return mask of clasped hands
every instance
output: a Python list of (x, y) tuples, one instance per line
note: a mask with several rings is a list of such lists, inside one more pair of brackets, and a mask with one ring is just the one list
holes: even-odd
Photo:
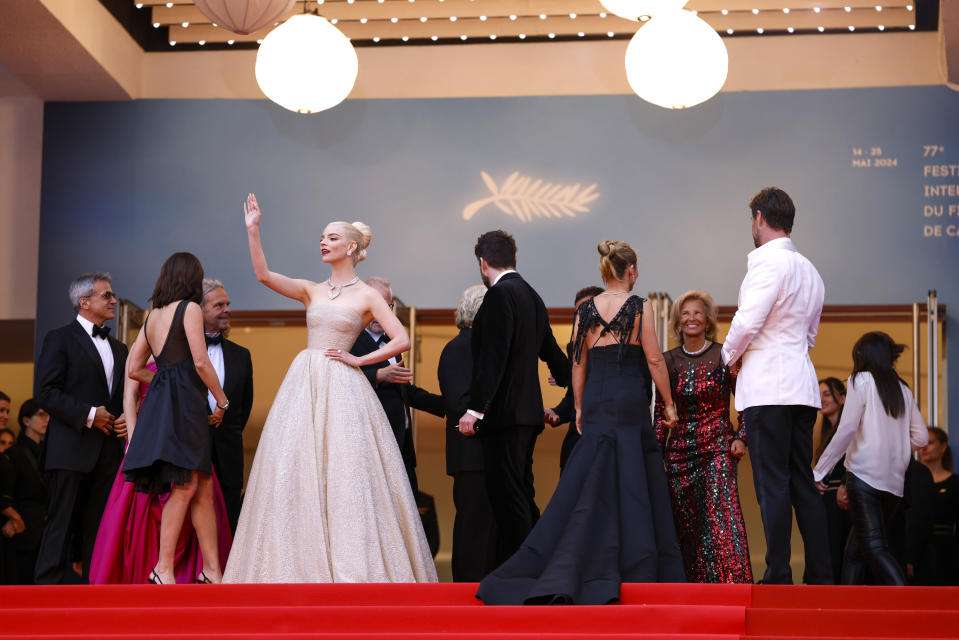
[(127, 436), (127, 428), (125, 415), (123, 414), (116, 418), (103, 406), (96, 407), (93, 419), (92, 426), (107, 435), (115, 435), (122, 438)]
[(208, 418), (208, 424), (213, 427), (217, 428), (221, 425), (223, 418), (225, 414), (225, 410), (217, 406), (212, 414)]

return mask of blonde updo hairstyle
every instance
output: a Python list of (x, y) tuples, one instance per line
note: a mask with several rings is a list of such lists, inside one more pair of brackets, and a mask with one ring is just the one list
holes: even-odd
[(702, 303), (705, 311), (706, 321), (705, 338), (711, 341), (715, 341), (718, 327), (718, 311), (713, 297), (705, 290), (694, 289), (684, 293), (676, 299), (672, 306), (670, 317), (670, 328), (680, 344), (684, 341), (681, 326), (681, 309), (689, 300), (697, 300)]
[(599, 243), (597, 248), (600, 255), (599, 268), (602, 279), (606, 283), (612, 280), (622, 280), (628, 267), (637, 265), (637, 255), (630, 245), (623, 241), (616, 241), (604, 240)]
[(358, 221), (351, 223), (343, 221), (337, 221), (330, 224), (339, 226), (344, 230), (344, 234), (349, 242), (357, 242), (357, 250), (352, 253), (352, 257), (354, 265), (366, 258), (367, 254), (366, 250), (370, 243), (372, 235), (370, 227), (364, 223)]

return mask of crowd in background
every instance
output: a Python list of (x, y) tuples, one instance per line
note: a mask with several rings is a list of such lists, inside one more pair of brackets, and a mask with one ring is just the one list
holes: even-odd
[[(722, 394), (709, 393), (719, 406), (711, 413), (724, 427), (711, 432), (693, 424), (670, 435), (666, 429), (658, 428), (661, 444), (669, 457), (695, 467), (698, 458), (719, 459), (718, 467), (708, 477), (708, 484), (682, 483), (668, 465), (676, 522), (689, 580), (706, 582), (741, 581), (745, 573), (751, 576), (735, 481), (737, 456), (715, 455), (747, 437), (739, 425), (729, 421), (729, 387)], [(959, 585), (959, 482), (947, 433), (939, 427), (928, 427), (929, 441), (908, 464), (902, 498), (891, 512), (887, 530), (889, 550), (904, 572), (909, 585)], [(32, 397), (21, 402), (15, 422), (8, 422), (12, 400), (0, 391), (0, 580), (4, 584), (33, 584), (37, 553), (45, 524), (48, 496), (42, 468), (42, 447), (50, 416)], [(482, 477), (482, 456), (470, 450), (480, 444), (448, 429), (447, 440), (447, 473), (454, 478), (453, 492), (456, 520), (453, 530), (453, 578), (459, 581), (477, 581), (483, 577), (493, 533)], [(879, 583), (868, 571), (857, 577), (849, 566), (843, 576), (845, 551), (852, 533), (843, 457), (826, 476), (822, 498), (826, 511), (831, 566), (835, 583)], [(461, 333), (446, 349), (439, 362), (439, 378), (449, 421), (456, 422), (457, 399), (465, 395), (455, 380), (465, 353), (455, 345), (468, 345), (470, 327), (485, 288), (477, 286), (465, 292), (455, 318)], [(812, 463), (816, 464), (835, 435), (847, 396), (846, 383), (830, 376), (819, 381), (822, 401), (819, 442)], [(670, 323), (681, 342), (685, 336), (679, 320), (684, 307), (691, 306), (704, 315), (703, 330), (714, 337), (716, 308), (706, 292), (693, 291), (677, 299)], [(569, 398), (545, 412), (546, 424), (554, 427), (570, 422)], [(729, 521), (713, 519), (716, 511), (699, 509), (709, 495), (728, 506)], [(579, 436), (571, 424), (562, 446), (561, 467)], [(80, 574), (79, 540), (73, 540), (71, 564)], [(579, 304), (602, 289), (593, 286), (575, 300)], [(735, 555), (717, 553), (724, 546), (739, 553)], [(677, 346), (671, 357), (681, 357), (682, 350)], [(430, 531), (434, 546), (437, 534)], [(723, 484), (733, 481), (733, 490)]]

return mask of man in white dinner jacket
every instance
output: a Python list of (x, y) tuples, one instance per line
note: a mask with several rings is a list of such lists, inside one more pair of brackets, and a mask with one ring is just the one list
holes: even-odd
[(808, 352), (815, 344), (824, 297), (824, 283), (813, 264), (798, 252), (790, 238), (796, 207), (783, 190), (772, 187), (761, 190), (750, 202), (752, 233), (756, 249), (749, 253), (747, 273), (740, 289), (738, 310), (734, 316), (722, 350), (723, 359), (738, 375), (735, 394), (735, 408), (742, 412), (747, 431), (755, 485), (768, 547), (763, 583), (792, 584), (790, 542), (793, 507), (805, 547), (806, 581), (812, 584), (832, 584), (824, 506), (811, 474), (812, 432), (821, 403), (817, 376)]

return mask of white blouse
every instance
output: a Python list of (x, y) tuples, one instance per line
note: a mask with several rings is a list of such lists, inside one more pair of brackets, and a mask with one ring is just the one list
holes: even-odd
[(896, 419), (886, 413), (878, 393), (872, 373), (862, 372), (848, 379), (846, 399), (837, 431), (821, 456), (814, 470), (815, 481), (821, 481), (845, 453), (845, 468), (872, 487), (901, 497), (903, 493), (904, 476), (912, 450), (928, 444), (928, 432), (923, 418), (909, 388), (900, 382), (906, 411)]

